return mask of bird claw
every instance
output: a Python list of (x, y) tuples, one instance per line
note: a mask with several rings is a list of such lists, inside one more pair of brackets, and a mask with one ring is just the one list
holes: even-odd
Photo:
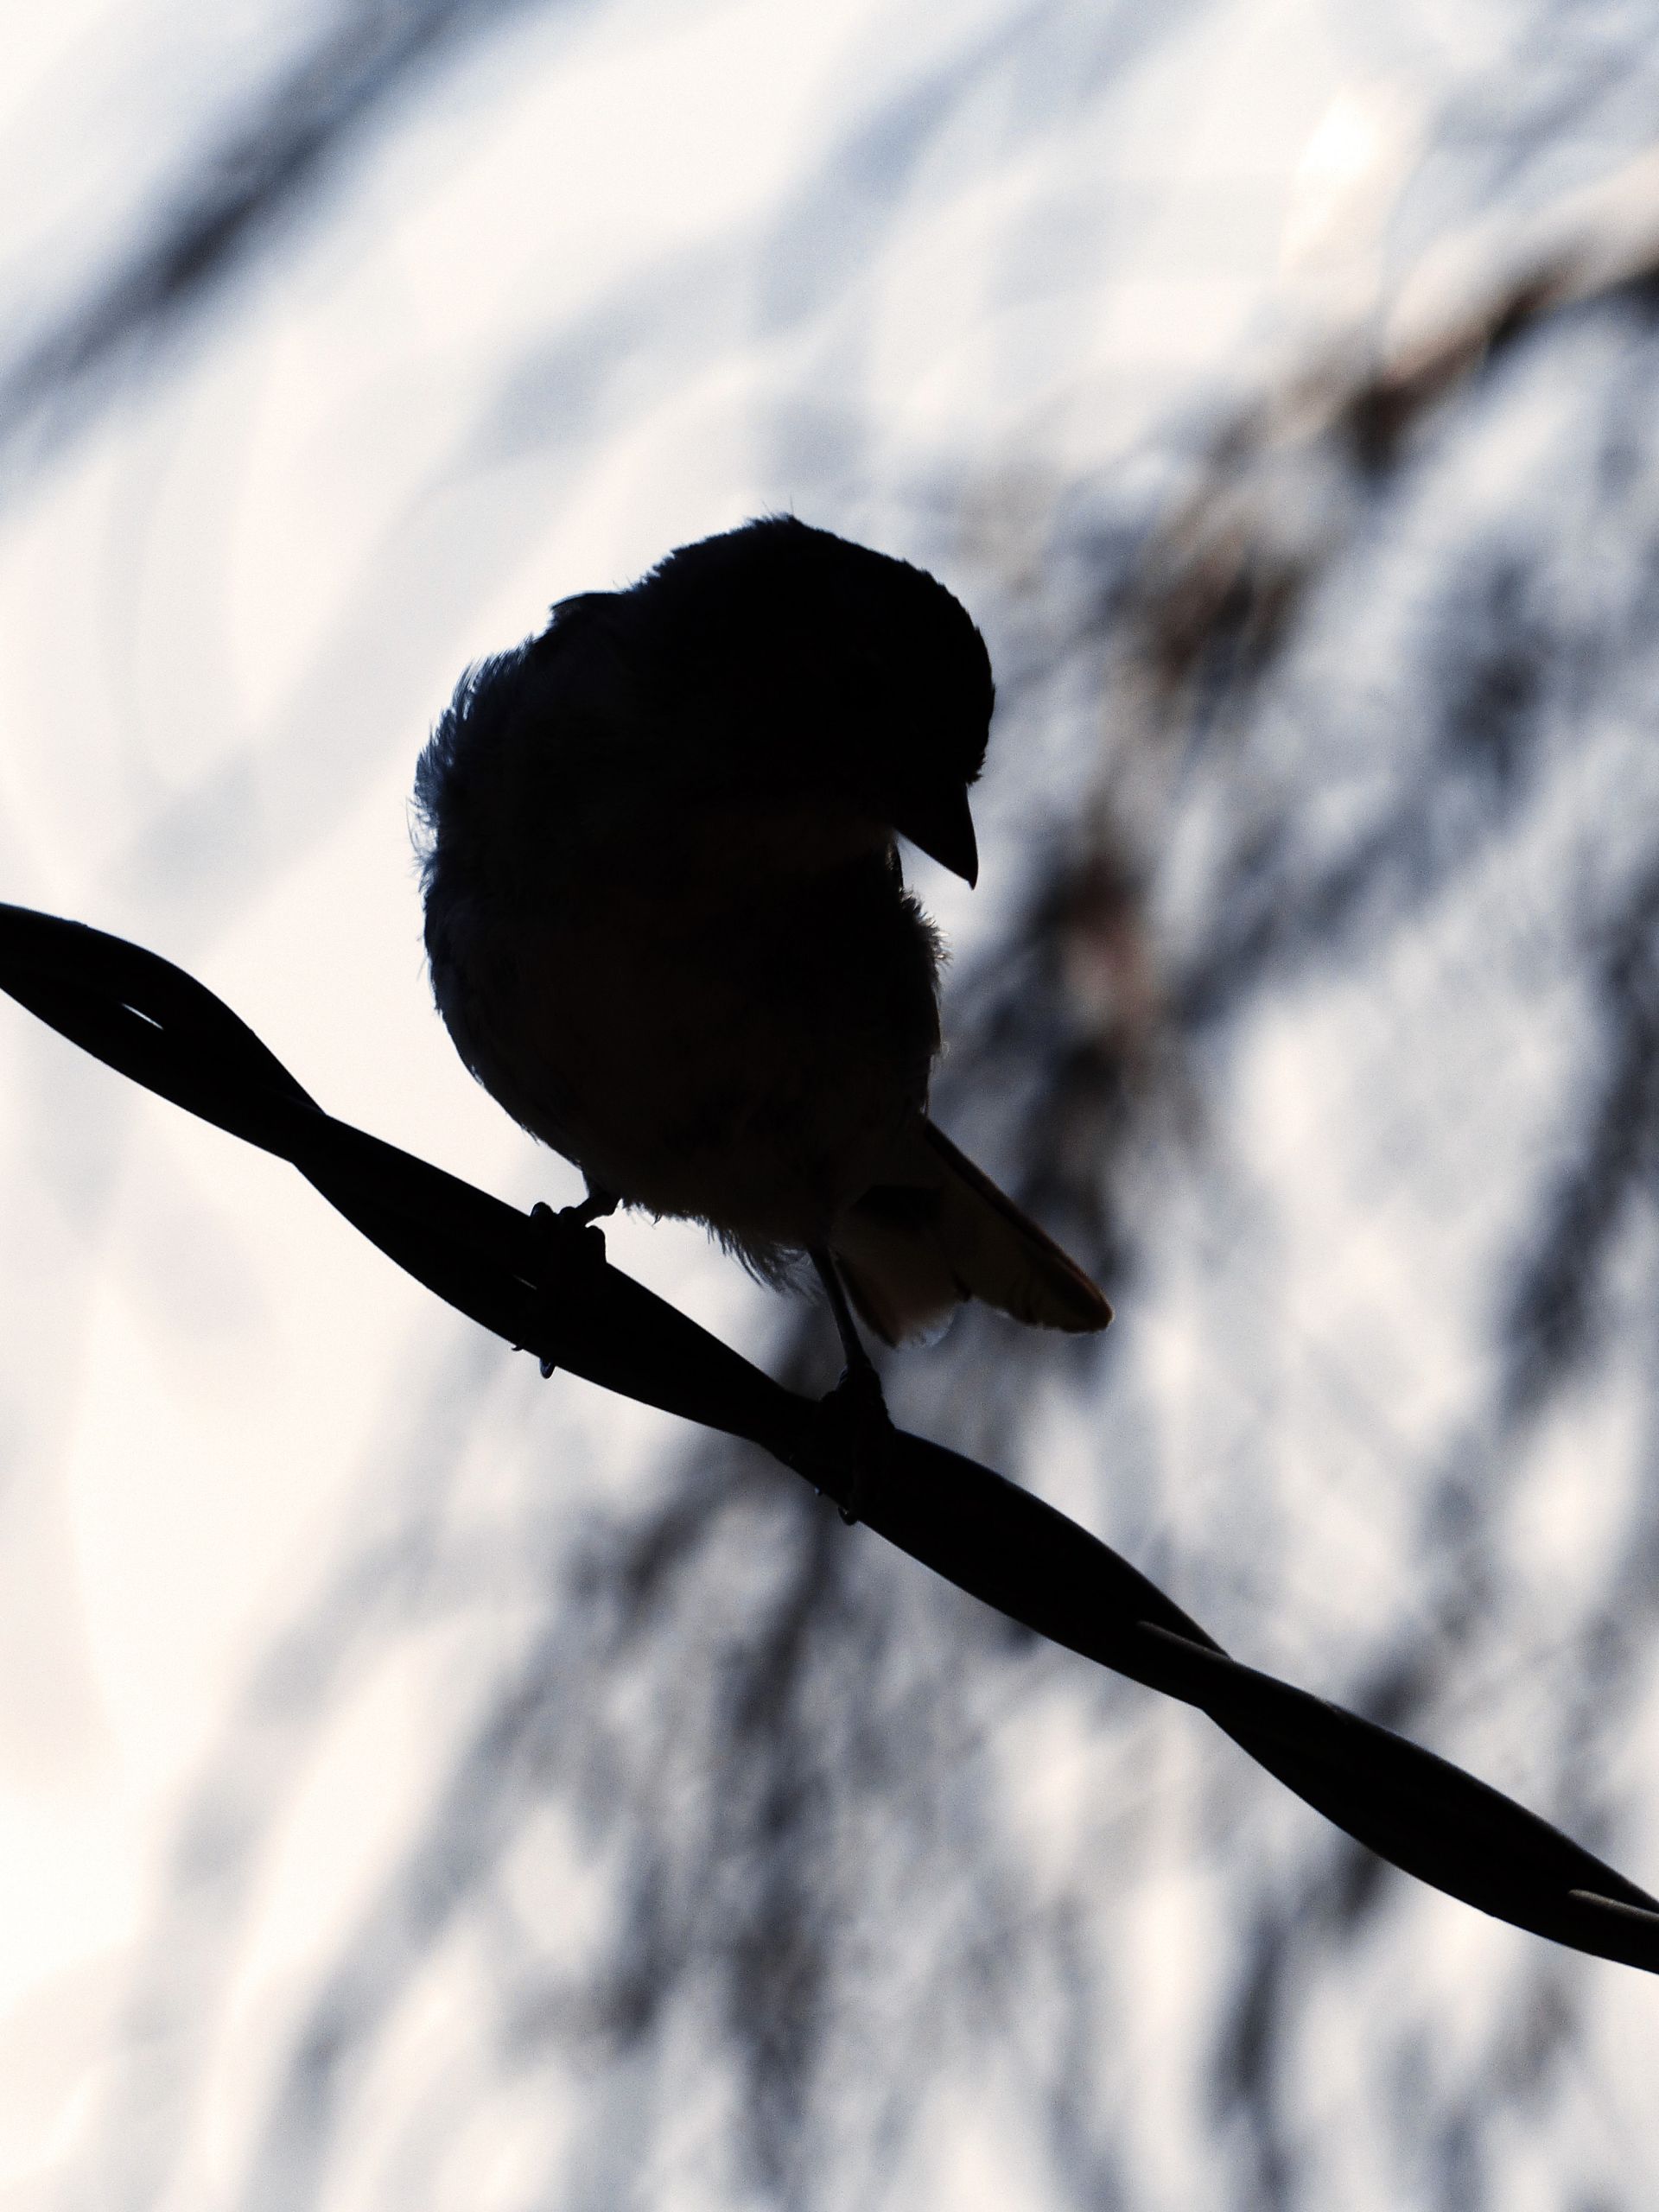
[[(594, 1224), (588, 1209), (591, 1201), (556, 1211), (539, 1200), (531, 1207), (531, 1218), (543, 1236), (556, 1270), (579, 1281), (581, 1269), (594, 1272), (605, 1265), (607, 1250), (604, 1231)], [(544, 1355), (539, 1360), (542, 1380), (550, 1379), (556, 1370), (556, 1361)]]
[(895, 1433), (875, 1369), (867, 1363), (848, 1366), (836, 1385), (818, 1404), (820, 1420), (826, 1420), (833, 1442), (840, 1446), (840, 1456), (851, 1460), (851, 1488), (847, 1502), (836, 1507), (844, 1523), (851, 1527), (860, 1522), (874, 1482), (887, 1462)]

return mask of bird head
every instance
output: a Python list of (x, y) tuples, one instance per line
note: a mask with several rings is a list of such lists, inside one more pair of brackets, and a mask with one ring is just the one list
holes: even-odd
[(648, 646), (662, 715), (696, 747), (698, 772), (728, 777), (736, 787), (837, 804), (906, 838), (972, 885), (978, 859), (968, 792), (982, 768), (995, 695), (988, 649), (965, 608), (927, 571), (785, 516), (765, 518), (672, 552), (621, 599), (632, 602), (631, 627)]

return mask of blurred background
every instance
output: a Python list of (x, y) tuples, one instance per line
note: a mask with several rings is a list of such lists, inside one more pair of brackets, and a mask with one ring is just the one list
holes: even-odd
[[(129, 935), (200, 974), (334, 1110), (523, 1205), (576, 1190), (467, 1080), (429, 1004), (405, 802), (415, 755), (463, 662), (524, 636), (561, 594), (626, 582), (669, 546), (779, 506), (935, 568), (978, 615), (1000, 676), (976, 894), (918, 861), (917, 881), (953, 941), (938, 1118), (1102, 1274), (1120, 1315), (1103, 1343), (1051, 1342), (977, 1313), (889, 1370), (897, 1417), (1017, 1476), (1121, 1548), (1233, 1649), (1465, 1762), (1650, 1886), (1659, 1880), (1659, 1234), (1652, 1132), (1659, 1103), (1659, 16), (1619, 0), (1363, 8), (1348, 0), (913, 0), (906, 7), (645, 0), (12, 0), (0, 151), (0, 894)], [(283, 1167), (132, 1090), (0, 1001), (0, 2197), (4, 2212), (822, 2212), (927, 2207), (1618, 2211), (1652, 2202), (1654, 1985), (1490, 1923), (1365, 1858), (1194, 1715), (1020, 1635), (833, 1515), (776, 1467), (512, 1357), (400, 1276)], [(836, 1364), (827, 1316), (761, 1293), (690, 1229), (620, 1222), (613, 1257), (779, 1373), (827, 1387)]]

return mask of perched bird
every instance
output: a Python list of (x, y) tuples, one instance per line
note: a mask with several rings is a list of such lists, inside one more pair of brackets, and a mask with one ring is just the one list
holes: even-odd
[(464, 1064), (517, 1121), (582, 1169), (590, 1195), (569, 1214), (584, 1223), (621, 1205), (702, 1222), (762, 1280), (787, 1284), (809, 1256), (825, 1284), (852, 1370), (869, 1369), (842, 1295), (888, 1344), (933, 1333), (962, 1300), (976, 1298), (1024, 1321), (1077, 1332), (1103, 1328), (1111, 1309), (1090, 1280), (936, 1128), (926, 1115), (930, 1073), (939, 1050), (939, 937), (904, 882), (895, 836), (974, 883), (978, 864), (968, 793), (983, 763), (995, 691), (985, 643), (961, 604), (928, 573), (786, 517), (772, 517), (673, 551), (630, 588), (566, 599), (538, 636), (465, 672), (417, 765), (427, 949), (436, 1003)]

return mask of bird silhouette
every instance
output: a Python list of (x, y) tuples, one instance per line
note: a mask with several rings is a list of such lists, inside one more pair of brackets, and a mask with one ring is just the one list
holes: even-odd
[(973, 885), (978, 862), (968, 792), (983, 765), (995, 693), (986, 645), (963, 606), (926, 571), (786, 517), (768, 517), (671, 552), (631, 588), (566, 599), (538, 636), (466, 671), (420, 758), (416, 779), (428, 953), (435, 1001), (462, 1061), (515, 1120), (582, 1171), (589, 1195), (563, 1219), (588, 1224), (619, 1205), (702, 1222), (761, 1280), (788, 1287), (810, 1260), (827, 1291), (855, 1382), (874, 1379), (847, 1304), (889, 1345), (931, 1336), (969, 1298), (1027, 1322), (1073, 1332), (1103, 1328), (1111, 1307), (1088, 1276), (936, 1128), (925, 1109), (939, 1045), (939, 936), (904, 882), (896, 837), (908, 841)]

